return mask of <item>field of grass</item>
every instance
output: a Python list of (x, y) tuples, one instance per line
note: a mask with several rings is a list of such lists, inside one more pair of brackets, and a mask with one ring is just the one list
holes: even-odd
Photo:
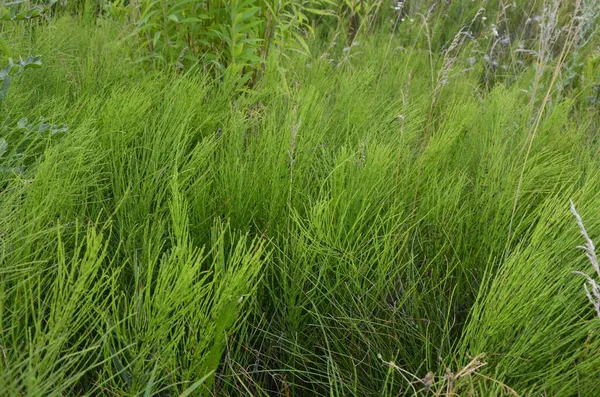
[[(185, 1), (138, 1), (54, 3), (40, 18), (2, 22), (3, 67), (11, 57), (41, 56), (41, 64), (12, 77), (5, 100), (0, 101), (0, 395), (23, 396), (590, 396), (600, 395), (600, 274), (591, 243), (579, 231), (584, 226), (592, 240), (600, 240), (600, 7), (594, 0), (558, 1), (313, 1), (247, 0), (230, 2), (240, 8), (196, 19), (225, 18), (221, 35), (200, 35), (196, 44), (180, 21), (190, 10), (151, 24), (135, 7), (177, 7)], [(278, 31), (272, 22), (248, 22), (248, 31), (232, 25), (268, 11), (270, 5), (306, 7), (312, 14), (301, 24)], [(243, 52), (224, 36), (237, 28), (245, 42)], [(215, 2), (197, 1), (196, 6), (215, 10)], [(570, 199), (583, 222), (580, 226), (570, 209)], [(190, 44), (179, 55), (176, 38)]]

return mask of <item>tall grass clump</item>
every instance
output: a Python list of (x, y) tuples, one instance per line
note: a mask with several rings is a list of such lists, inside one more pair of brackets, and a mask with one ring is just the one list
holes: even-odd
[[(42, 67), (10, 75), (10, 92), (0, 105), (0, 389), (7, 395), (232, 396), (426, 396), (595, 396), (600, 365), (594, 239), (600, 229), (595, 210), (600, 204), (596, 129), (599, 125), (598, 14), (593, 2), (363, 1), (328, 2), (238, 1), (157, 2), (145, 1), (56, 5), (46, 19), (18, 21), (2, 34), (12, 53), (40, 55)], [(589, 264), (575, 250), (582, 237)]]

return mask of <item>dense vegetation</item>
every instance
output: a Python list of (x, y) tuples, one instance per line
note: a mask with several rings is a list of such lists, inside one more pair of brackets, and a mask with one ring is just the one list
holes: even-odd
[(600, 275), (592, 241), (600, 235), (600, 24), (600, 3), (594, 0), (440, 1), (300, 0), (90, 0), (68, 3), (6, 2), (0, 9), (3, 61), (0, 79), (0, 395), (214, 396), (428, 396), (594, 396), (600, 394)]

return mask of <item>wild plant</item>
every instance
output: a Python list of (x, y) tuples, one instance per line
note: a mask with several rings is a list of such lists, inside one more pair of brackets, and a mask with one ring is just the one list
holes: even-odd
[[(12, 79), (11, 94), (0, 115), (8, 134), (0, 144), (0, 237), (0, 390), (16, 395), (140, 395), (297, 396), (500, 395), (593, 396), (597, 391), (600, 346), (597, 317), (588, 300), (597, 307), (597, 268), (573, 277), (583, 267), (573, 249), (578, 237), (566, 203), (569, 197), (592, 211), (599, 206), (598, 114), (590, 100), (598, 74), (597, 37), (591, 16), (579, 20), (571, 2), (557, 7), (554, 45), (548, 44), (532, 115), (530, 111), (537, 53), (504, 78), (501, 66), (526, 54), (515, 51), (522, 37), (527, 49), (541, 48), (538, 23), (526, 25), (526, 19), (544, 15), (541, 2), (505, 2), (435, 1), (384, 2), (372, 19), (360, 9), (357, 36), (347, 44), (348, 15), (335, 18), (347, 5), (329, 2), (202, 2), (177, 4), (168, 2), (118, 2), (97, 20), (64, 14), (30, 29), (28, 21), (2, 33), (11, 47), (43, 55), (45, 70), (26, 70), (27, 78)], [(562, 92), (572, 53), (580, 45), (581, 81)], [(130, 60), (120, 34), (128, 31), (144, 59)], [(600, 228), (597, 218), (585, 219), (590, 236)], [(503, 60), (495, 70), (485, 67), (493, 60)]]
[(185, 0), (141, 0), (139, 5), (131, 5), (130, 12), (136, 26), (134, 35), (140, 42), (140, 54), (147, 53), (148, 59), (161, 61), (168, 64), (191, 65), (199, 62), (220, 73), (230, 65), (237, 67), (246, 81), (253, 77), (265, 64), (270, 53), (275, 49), (282, 50), (291, 47), (305, 52), (309, 52), (305, 37), (312, 32), (310, 16), (315, 15), (328, 15), (328, 11), (322, 7), (330, 2), (323, 0), (304, 1), (299, 2), (284, 0), (235, 0), (231, 1), (211, 0), (192, 2)]

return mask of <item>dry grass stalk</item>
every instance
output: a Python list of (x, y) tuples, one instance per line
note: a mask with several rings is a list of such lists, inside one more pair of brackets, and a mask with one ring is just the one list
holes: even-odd
[[(436, 378), (433, 372), (428, 372), (426, 376), (422, 379), (398, 366), (394, 361), (385, 361), (379, 353), (378, 357), (386, 365), (396, 370), (404, 379), (409, 385), (413, 392), (413, 395), (419, 395), (421, 391), (427, 394), (430, 392), (437, 397), (447, 397), (463, 395), (464, 390), (464, 386), (470, 387), (470, 390), (473, 391), (475, 377), (494, 383), (500, 386), (505, 394), (517, 397), (519, 396), (515, 390), (498, 380), (480, 373), (478, 370), (488, 364), (483, 360), (486, 355), (480, 354), (475, 357), (455, 374), (448, 367), (444, 375)], [(418, 391), (414, 385), (420, 385), (422, 386)]]
[[(585, 228), (581, 217), (576, 210), (574, 203), (570, 200), (570, 205), (571, 211), (575, 217), (582, 236), (584, 237), (585, 245), (577, 247), (583, 250), (600, 280), (600, 268), (595, 250), (595, 246), (592, 240), (589, 236)], [(586, 282), (584, 285), (585, 290), (588, 298), (594, 307), (599, 318), (600, 318), (600, 285), (592, 277), (585, 273), (580, 271), (573, 272), (581, 275), (586, 278)]]

